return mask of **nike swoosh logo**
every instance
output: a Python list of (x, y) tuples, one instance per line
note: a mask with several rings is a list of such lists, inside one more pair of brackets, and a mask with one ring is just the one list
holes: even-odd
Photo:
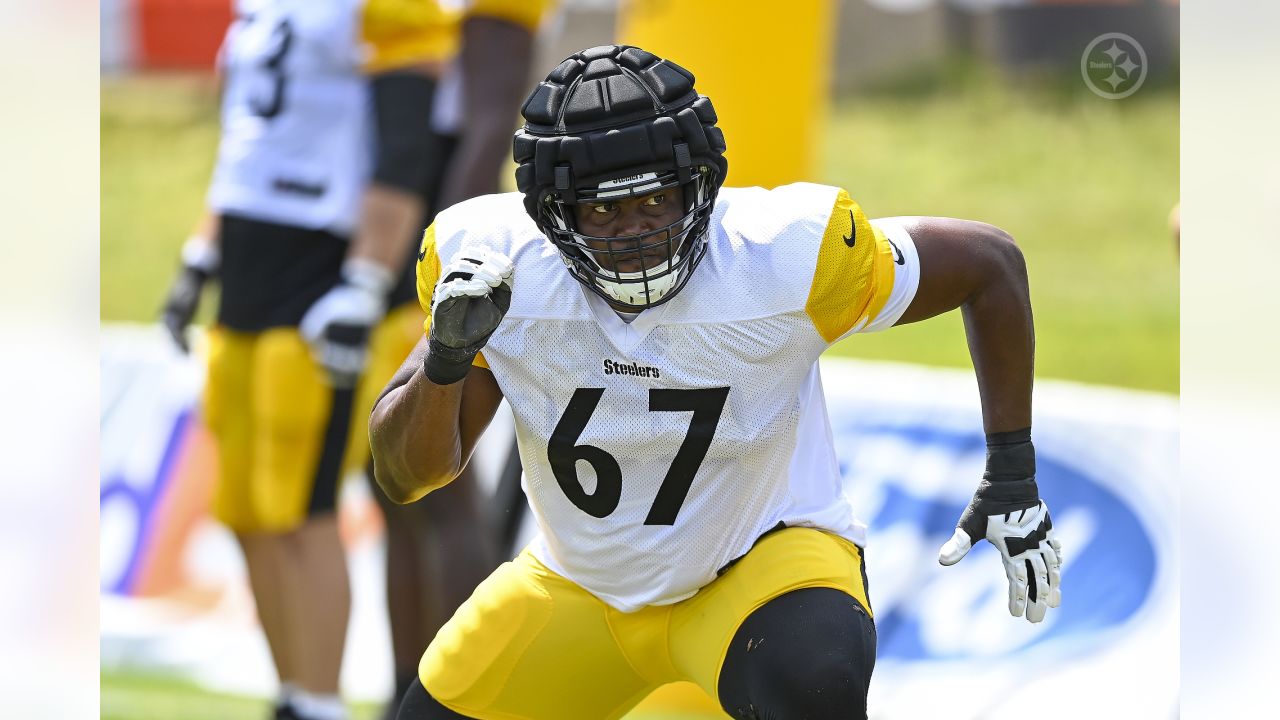
[(853, 248), (856, 243), (856, 232), (857, 230), (853, 212), (849, 211), (851, 223), (851, 227), (850, 234), (847, 236), (842, 238), (845, 243), (849, 248)]
[(425, 259), (426, 251), (425, 247), (420, 249), (420, 250), (417, 256), (418, 262), (422, 262)]
[(892, 240), (888, 240), (894, 252), (895, 258), (895, 263), (899, 265), (905, 265), (905, 259), (900, 250)]

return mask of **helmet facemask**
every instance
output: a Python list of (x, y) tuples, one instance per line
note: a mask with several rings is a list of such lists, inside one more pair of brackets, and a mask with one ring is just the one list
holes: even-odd
[[(662, 227), (641, 233), (615, 236), (598, 236), (585, 233), (578, 228), (573, 204), (554, 193), (546, 195), (542, 208), (549, 237), (559, 250), (566, 265), (574, 276), (588, 288), (619, 309), (635, 312), (659, 305), (671, 299), (687, 282), (706, 250), (706, 234), (717, 188), (712, 169), (704, 165), (690, 173), (690, 179), (681, 185), (676, 172), (641, 172), (621, 179), (604, 181), (591, 188), (578, 188), (576, 195), (581, 205), (646, 196), (664, 189), (682, 187), (684, 199), (683, 215), (677, 220)], [(618, 269), (627, 259), (641, 259), (639, 270), (629, 272)], [(643, 260), (647, 257), (661, 258), (657, 264), (650, 266)]]

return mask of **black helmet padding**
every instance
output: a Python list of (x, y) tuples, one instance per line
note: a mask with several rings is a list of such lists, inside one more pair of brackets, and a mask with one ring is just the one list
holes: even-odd
[(600, 182), (647, 172), (675, 172), (678, 183), (688, 182), (694, 169), (706, 166), (716, 178), (715, 190), (726, 176), (725, 143), (711, 100), (695, 92), (693, 75), (682, 67), (636, 47), (614, 45), (589, 48), (564, 60), (539, 84), (521, 108), (527, 124), (516, 133), (513, 145), (518, 189), (525, 195), (525, 208), (541, 228), (547, 222), (541, 204), (553, 193), (562, 202), (574, 203), (584, 199), (583, 191), (597, 186)]

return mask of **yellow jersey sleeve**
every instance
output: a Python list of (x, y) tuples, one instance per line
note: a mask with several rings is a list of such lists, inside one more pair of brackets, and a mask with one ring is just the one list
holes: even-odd
[(368, 49), (368, 55), (365, 59), (365, 72), (377, 73), (424, 62), (441, 62), (449, 60), (456, 53), (459, 43), (459, 26), (461, 15), (459, 11), (443, 7), (439, 0), (367, 0), (363, 9), (361, 28), (362, 39)]
[[(432, 301), (434, 289), (440, 278), (441, 272), (441, 264), (436, 245), (435, 223), (432, 223), (425, 231), (420, 247), (416, 268), (416, 286), (419, 303), (425, 314), (424, 333), (429, 335), (432, 318)], [(482, 353), (477, 353), (472, 365), (488, 369), (489, 366)]]
[(556, 4), (556, 0), (472, 0), (466, 15), (490, 17), (506, 20), (524, 27), (534, 32)]
[(871, 223), (860, 206), (842, 189), (838, 193), (821, 241), (812, 282), (805, 309), (818, 332), (829, 344), (872, 323), (883, 310), (892, 292), (895, 278), (893, 250), (883, 231)]

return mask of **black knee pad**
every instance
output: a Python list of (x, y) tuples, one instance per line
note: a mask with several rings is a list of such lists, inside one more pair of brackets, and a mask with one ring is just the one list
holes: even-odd
[(731, 716), (740, 720), (845, 720), (865, 718), (867, 691), (875, 660), (876, 632), (872, 619), (858, 601), (845, 592), (829, 588), (805, 588), (777, 597), (751, 614), (738, 629), (727, 652), (718, 682), (719, 703)]
[(467, 716), (459, 714), (442, 705), (428, 693), (420, 680), (416, 680), (410, 686), (404, 697), (396, 720), (468, 720)]

